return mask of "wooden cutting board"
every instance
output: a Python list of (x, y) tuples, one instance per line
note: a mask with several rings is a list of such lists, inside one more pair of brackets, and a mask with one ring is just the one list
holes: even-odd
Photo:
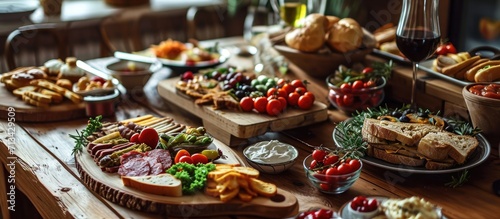
[(85, 117), (85, 103), (75, 104), (66, 99), (62, 103), (53, 105), (46, 109), (41, 108), (30, 105), (15, 96), (2, 85), (0, 87), (0, 118), (5, 119), (14, 118), (16, 122), (47, 122), (69, 120)]
[(230, 136), (245, 139), (261, 135), (269, 131), (282, 131), (312, 124), (327, 120), (328, 118), (327, 106), (319, 101), (315, 101), (311, 109), (304, 110), (288, 107), (285, 112), (277, 116), (271, 116), (264, 114), (260, 114), (253, 112), (242, 112), (231, 110), (216, 110), (211, 106), (199, 106), (194, 103), (194, 100), (188, 98), (184, 95), (180, 94), (176, 91), (175, 84), (179, 81), (178, 77), (167, 79), (159, 82), (158, 87), (158, 91), (161, 97), (173, 103), (199, 117), (203, 120), (203, 124), (212, 135), (227, 145), (232, 145)]
[[(76, 156), (76, 160), (77, 168), (84, 183), (92, 190), (108, 200), (126, 207), (140, 211), (176, 217), (188, 218), (193, 217), (210, 217), (226, 215), (244, 215), (260, 217), (281, 218), (290, 217), (298, 213), (298, 201), (294, 195), (284, 190), (278, 189), (278, 193), (274, 198), (256, 197), (250, 202), (243, 202), (236, 198), (226, 203), (221, 202), (218, 198), (208, 196), (200, 192), (193, 195), (178, 197), (173, 197), (157, 195), (145, 193), (123, 185), (119, 175), (115, 173), (102, 172), (85, 149), (83, 152)], [(244, 162), (234, 153), (232, 149), (215, 139), (214, 142), (210, 147), (215, 147), (221, 150), (227, 157), (222, 160), (218, 160), (219, 163), (238, 164), (244, 165)]]

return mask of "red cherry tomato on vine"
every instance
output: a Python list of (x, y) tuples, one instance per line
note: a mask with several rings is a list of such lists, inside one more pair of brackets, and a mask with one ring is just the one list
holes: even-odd
[(322, 162), (326, 155), (327, 154), (326, 151), (319, 149), (315, 149), (312, 153), (312, 155), (311, 155), (313, 159), (319, 162)]
[(314, 103), (315, 100), (315, 96), (312, 92), (308, 91), (306, 91), (303, 95), (305, 96), (306, 95), (310, 96), (312, 99)]
[(362, 71), (362, 74), (367, 74), (373, 72), (373, 68), (369, 67), (365, 67)]
[(439, 55), (446, 55), (448, 52), (445, 45), (439, 45), (436, 50), (436, 54)]
[(351, 91), (352, 89), (351, 84), (350, 84), (346, 82), (347, 83), (343, 83), (340, 87), (340, 88), (343, 93), (347, 93)]
[(353, 95), (349, 94), (345, 94), (342, 99), (342, 101), (345, 107), (346, 106), (350, 106), (354, 103), (354, 99)]
[(283, 108), (280, 101), (277, 99), (272, 99), (268, 101), (266, 108), (267, 114), (273, 116), (279, 115), (281, 111)]
[(295, 92), (293, 92), (289, 94), (288, 97), (287, 101), (290, 106), (296, 106), (298, 103), (298, 99), (299, 99), (301, 95)]
[(353, 159), (349, 161), (348, 164), (349, 164), (352, 171), (354, 171), (358, 170), (361, 166), (361, 165), (360, 161), (356, 159)]
[(359, 80), (357, 80), (353, 82), (352, 87), (353, 90), (358, 90), (363, 88), (364, 86), (364, 85), (363, 81)]
[(289, 94), (295, 91), (295, 87), (293, 85), (286, 83), (282, 86), (282, 89), (287, 92), (287, 94)]

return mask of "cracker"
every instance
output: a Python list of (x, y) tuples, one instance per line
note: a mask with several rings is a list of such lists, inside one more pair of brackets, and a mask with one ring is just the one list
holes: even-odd
[(62, 95), (51, 90), (45, 89), (42, 88), (40, 91), (37, 92), (47, 95), (49, 95), (51, 98), (53, 103), (58, 103), (62, 102), (63, 98), (63, 96)]
[(33, 91), (25, 91), (23, 94), (23, 96), (28, 96), (30, 98), (35, 100), (39, 102), (46, 103), (48, 104), (52, 102), (52, 100), (51, 96), (40, 93)]
[(23, 101), (24, 101), (29, 104), (35, 106), (43, 108), (48, 108), (49, 106), (49, 104), (47, 103), (40, 102), (30, 98), (31, 97), (29, 97), (25, 95), (22, 96)]
[(83, 98), (79, 95), (65, 88), (59, 86), (49, 81), (45, 80), (35, 80), (30, 83), (33, 85), (34, 85), (48, 89), (58, 93), (69, 99), (74, 103), (81, 103), (83, 100)]
[(13, 94), (18, 97), (21, 98), (22, 98), (22, 95), (27, 91), (32, 91), (36, 92), (39, 88), (35, 86), (33, 86), (29, 85), (31, 86), (26, 86), (18, 88), (14, 90), (13, 89)]

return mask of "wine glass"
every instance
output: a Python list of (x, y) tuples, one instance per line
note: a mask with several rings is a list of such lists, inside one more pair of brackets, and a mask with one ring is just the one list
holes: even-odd
[(412, 108), (416, 109), (415, 97), (416, 93), (416, 78), (419, 62), (424, 60), (431, 56), (435, 51), (440, 41), (440, 33), (438, 9), (439, 0), (403, 0), (402, 8), (396, 35), (396, 41), (398, 48), (412, 63), (413, 69), (411, 103)]

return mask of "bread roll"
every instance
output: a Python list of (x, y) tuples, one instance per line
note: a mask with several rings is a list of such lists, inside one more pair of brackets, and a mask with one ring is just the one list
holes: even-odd
[(330, 47), (335, 50), (344, 53), (353, 50), (357, 49), (361, 46), (363, 37), (363, 33), (362, 29), (358, 23), (354, 19), (350, 18), (344, 18), (340, 20), (329, 30), (327, 42)]
[(325, 41), (326, 27), (328, 23), (325, 17), (321, 15), (317, 14), (311, 14), (305, 18), (303, 27), (295, 29), (292, 31), (286, 34), (285, 39), (286, 44), (290, 47), (298, 50), (304, 52), (314, 52), (320, 49), (324, 45)]

